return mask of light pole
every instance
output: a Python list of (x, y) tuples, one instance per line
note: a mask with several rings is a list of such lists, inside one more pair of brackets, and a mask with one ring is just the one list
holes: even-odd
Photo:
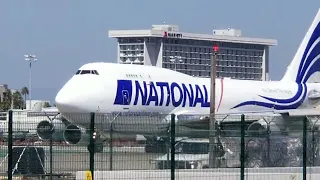
[(211, 84), (210, 91), (211, 89), (210, 95), (210, 113), (209, 132), (209, 167), (212, 168), (216, 166), (216, 162), (215, 143), (215, 99), (215, 91), (216, 71), (216, 57), (219, 50), (219, 47), (216, 45), (214, 45), (213, 48), (212, 60), (211, 65)]
[(178, 59), (180, 63), (183, 61), (181, 56), (170, 56), (170, 61), (174, 63), (175, 65), (175, 70), (176, 72), (176, 67), (177, 61)]
[(32, 68), (32, 62), (36, 62), (37, 60), (35, 55), (24, 55), (25, 59), (25, 60), (29, 62), (29, 107), (31, 110), (31, 103), (32, 93), (31, 95), (32, 89), (31, 89), (32, 87), (32, 70), (31, 72)]

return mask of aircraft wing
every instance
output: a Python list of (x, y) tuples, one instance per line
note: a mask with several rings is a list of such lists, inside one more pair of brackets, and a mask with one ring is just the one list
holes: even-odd
[(308, 109), (302, 109), (286, 110), (278, 110), (274, 112), (280, 114), (281, 114), (281, 115), (294, 116), (320, 116), (320, 109), (318, 108), (312, 108)]
[[(245, 120), (246, 124), (249, 124), (264, 117), (281, 116), (289, 117), (308, 116), (320, 116), (320, 109), (318, 108), (311, 108), (309, 109), (303, 109), (281, 110), (259, 111), (253, 112), (255, 111), (253, 111), (234, 113), (216, 113), (215, 115), (216, 119), (222, 126), (230, 124), (239, 124), (241, 120), (241, 115), (244, 114), (245, 116)], [(190, 128), (201, 129), (208, 129), (210, 120), (209, 115), (205, 115), (207, 116), (202, 116), (199, 118), (186, 118), (182, 119), (178, 120), (177, 125), (180, 126), (185, 126)], [(178, 119), (179, 119), (179, 115), (178, 114)], [(186, 116), (188, 115), (183, 115)]]
[(319, 116), (320, 114), (320, 108), (306, 108), (304, 109), (299, 109), (281, 110), (277, 110), (259, 111), (245, 111), (233, 113), (216, 113), (216, 115), (241, 115), (243, 114), (247, 116), (248, 115), (268, 116), (282, 115), (297, 116)]

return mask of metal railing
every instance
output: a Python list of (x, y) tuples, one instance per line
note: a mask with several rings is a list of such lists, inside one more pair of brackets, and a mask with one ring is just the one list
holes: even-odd
[[(9, 180), (14, 176), (46, 176), (50, 178), (70, 176), (70, 177), (83, 176), (86, 171), (90, 171), (93, 179), (100, 179), (107, 176), (111, 179), (142, 179), (146, 177), (150, 179), (185, 177), (190, 177), (202, 179), (234, 179), (238, 178), (242, 180), (256, 176), (274, 179), (289, 178), (316, 179), (320, 177), (320, 162), (318, 117), (300, 117), (286, 123), (273, 117), (237, 115), (215, 116), (216, 122), (215, 133), (210, 133), (208, 115), (142, 114), (128, 114), (66, 113), (61, 116), (54, 115), (40, 116), (26, 112), (17, 112), (9, 111), (8, 121), (1, 128), (2, 145), (0, 149), (1, 162), (0, 167), (0, 175), (7, 176)], [(210, 167), (209, 134), (214, 134), (214, 149), (213, 160), (214, 167)]]

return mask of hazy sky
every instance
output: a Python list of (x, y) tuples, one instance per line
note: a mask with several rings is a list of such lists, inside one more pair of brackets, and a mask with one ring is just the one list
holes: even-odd
[(179, 25), (179, 29), (184, 32), (211, 33), (213, 28), (225, 28), (230, 27), (242, 30), (242, 36), (278, 39), (278, 45), (270, 48), (270, 76), (272, 80), (279, 80), (283, 75), (286, 68), (320, 7), (320, 0), (270, 0), (266, 1), (252, 0), (196, 0), (163, 0), (159, 1), (149, 0), (96, 0), (92, 1), (86, 0), (54, 0), (49, 1), (37, 0), (0, 0), (0, 68), (0, 84), (8, 84), (10, 88), (15, 88), (19, 89), (24, 86), (28, 86), (28, 64), (24, 60), (23, 54), (35, 54), (38, 58), (32, 69), (33, 76), (32, 99), (43, 99), (53, 101), (57, 92), (76, 71), (83, 64), (96, 61), (116, 62), (116, 40), (108, 37), (108, 30), (121, 29), (150, 29), (152, 24), (159, 24), (165, 23)]

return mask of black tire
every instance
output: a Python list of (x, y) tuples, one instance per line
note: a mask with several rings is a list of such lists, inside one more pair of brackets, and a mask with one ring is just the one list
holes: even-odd
[(87, 147), (88, 152), (90, 153), (91, 151), (91, 146), (89, 144)]
[(103, 152), (103, 144), (102, 143), (100, 144), (95, 145), (95, 153), (98, 153)]
[[(94, 147), (94, 153), (98, 153), (103, 152), (103, 144), (96, 144)], [(91, 146), (89, 145), (88, 144), (87, 149), (89, 152), (90, 154), (91, 150)]]

